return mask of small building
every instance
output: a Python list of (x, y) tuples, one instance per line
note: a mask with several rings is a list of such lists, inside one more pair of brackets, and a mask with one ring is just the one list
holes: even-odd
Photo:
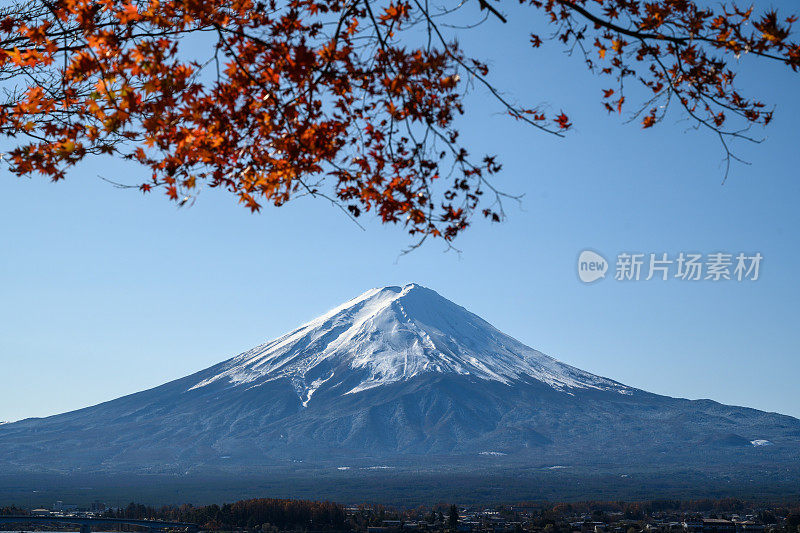
[(722, 519), (702, 519), (702, 529), (703, 533), (736, 533), (736, 526), (734, 522)]
[(748, 533), (752, 532), (759, 533), (763, 532), (765, 528), (764, 524), (757, 523), (751, 520), (741, 521), (735, 522), (736, 530), (739, 533)]
[(106, 510), (106, 504), (98, 500), (96, 500), (91, 503), (90, 507), (90, 511), (96, 513), (100, 513)]

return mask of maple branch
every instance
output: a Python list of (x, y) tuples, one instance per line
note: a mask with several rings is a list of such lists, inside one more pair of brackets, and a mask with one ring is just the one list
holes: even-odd
[[(18, 143), (4, 158), (13, 173), (24, 177), (36, 173), (58, 180), (90, 154), (118, 154), (149, 169), (153, 177), (138, 188), (144, 192), (159, 186), (174, 202), (204, 185), (225, 188), (250, 210), (259, 211), (262, 201), (278, 206), (298, 196), (308, 195), (328, 199), (353, 219), (370, 210), (384, 223), (404, 224), (410, 235), (442, 237), (447, 243), (468, 226), (476, 211), (493, 220), (504, 219), (503, 200), (514, 197), (495, 188), (490, 178), (502, 168), (493, 157), (474, 158), (459, 139), (455, 122), (464, 112), (465, 94), (476, 86), (485, 88), (510, 116), (559, 137), (572, 125), (564, 112), (550, 119), (537, 108), (527, 110), (511, 100), (490, 80), (488, 66), (444, 39), (442, 28), (466, 29), (443, 20), (471, 0), (433, 7), (425, 0), (294, 0), (266, 5), (253, 0), (159, 1), (31, 0), (0, 11), (0, 132)], [(692, 1), (651, 0), (521, 0), (543, 10), (570, 54), (580, 52), (589, 70), (617, 77), (614, 89), (603, 89), (605, 109), (622, 113), (628, 77), (635, 76), (650, 91), (635, 114), (646, 128), (665, 119), (671, 100), (677, 97), (693, 128), (713, 130), (725, 149), (726, 174), (736, 157), (729, 145), (733, 139), (750, 139), (746, 125), (769, 123), (773, 112), (757, 101), (741, 97), (734, 87), (734, 73), (723, 54), (749, 53), (800, 68), (800, 47), (788, 40), (795, 17), (781, 19), (773, 9), (756, 21), (751, 10), (701, 9)], [(189, 61), (192, 34), (212, 32), (213, 53), (205, 60)], [(493, 0), (478, 0), (482, 20), (495, 17), (506, 22)], [(600, 60), (590, 59), (587, 37), (592, 35)], [(442, 193), (435, 185), (441, 177), (449, 182)], [(538, 47), (542, 40), (531, 34), (531, 44)], [(216, 76), (205, 76), (215, 62)], [(333, 192), (319, 190), (324, 182)]]
[[(577, 4), (575, 0), (554, 0), (560, 5), (578, 13), (598, 26), (631, 37), (644, 41), (649, 40), (666, 41), (681, 46), (689, 44), (692, 41), (701, 41), (712, 45), (716, 48), (724, 48), (723, 44), (716, 40), (700, 35), (695, 35), (688, 37), (680, 37), (672, 36), (661, 33), (650, 33), (622, 27), (607, 20), (600, 18), (581, 6)], [(750, 50), (747, 52), (757, 56), (779, 61), (784, 63), (788, 63), (787, 59), (779, 56), (756, 50)]]
[(684, 44), (689, 40), (681, 37), (675, 37), (659, 34), (646, 33), (621, 27), (609, 21), (599, 18), (587, 10), (580, 6), (574, 0), (554, 0), (559, 4), (568, 9), (575, 11), (594, 23), (598, 26), (632, 37), (642, 40), (652, 39), (657, 40), (663, 40), (679, 44)]
[(497, 17), (502, 23), (507, 23), (507, 19), (501, 14), (492, 6), (488, 2), (487, 0), (478, 0), (481, 11), (482, 10), (486, 9)]
[(488, 89), (495, 99), (501, 103), (512, 116), (525, 122), (545, 132), (561, 137), (563, 137), (562, 133), (547, 128), (536, 122), (531, 120), (523, 114), (514, 106), (507, 101), (491, 83), (468, 65), (459, 57), (452, 53), (438, 27), (427, 12), (424, 11), (418, 0), (412, 0), (425, 15), (438, 39), (443, 46), (446, 53), (463, 68), (475, 79)]

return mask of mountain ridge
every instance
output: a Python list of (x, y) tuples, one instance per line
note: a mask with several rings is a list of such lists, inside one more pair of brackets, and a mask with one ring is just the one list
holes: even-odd
[(790, 467), (800, 458), (800, 419), (706, 400), (689, 400), (653, 394), (572, 367), (524, 345), (462, 307), (417, 284), (372, 289), (272, 341), (176, 381), (90, 407), (42, 419), (30, 419), (0, 426), (0, 472), (192, 474), (202, 472), (242, 473), (316, 466), (324, 470), (357, 465), (404, 469), (426, 467), (470, 472), (490, 466), (501, 471), (562, 465), (582, 467), (755, 469)]

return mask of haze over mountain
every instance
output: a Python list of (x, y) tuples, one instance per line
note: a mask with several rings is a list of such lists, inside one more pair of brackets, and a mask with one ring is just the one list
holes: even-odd
[(800, 419), (703, 400), (693, 401), (652, 394), (569, 366), (518, 342), (470, 312), (426, 288), (413, 284), (372, 289), (281, 337), (207, 369), (155, 388), (70, 413), (0, 425), (0, 468), (3, 472), (228, 473), (261, 471), (301, 464), (332, 468), (390, 468), (431, 467), (469, 471), (478, 468), (556, 467), (709, 468), (779, 468), (796, 464), (800, 454)]

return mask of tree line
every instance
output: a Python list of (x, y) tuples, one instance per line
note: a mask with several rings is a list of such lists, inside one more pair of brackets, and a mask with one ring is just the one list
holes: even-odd
[(220, 505), (215, 504), (197, 507), (187, 504), (179, 506), (163, 506), (158, 508), (132, 503), (123, 508), (107, 510), (102, 516), (110, 518), (147, 519), (195, 523), (206, 529), (214, 530), (223, 529), (269, 529), (276, 528), (282, 530), (304, 529), (323, 530), (340, 530), (345, 528), (346, 515), (344, 507), (336, 503), (299, 500), (261, 498)]

